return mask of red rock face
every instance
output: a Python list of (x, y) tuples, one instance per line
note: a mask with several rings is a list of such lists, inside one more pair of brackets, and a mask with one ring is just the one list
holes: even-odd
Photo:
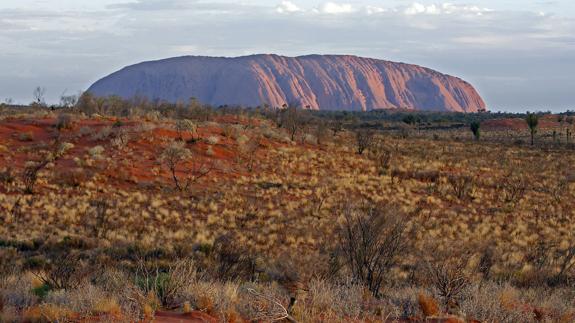
[(138, 95), (172, 102), (189, 100), (192, 96), (204, 103), (215, 105), (232, 105), (255, 106), (267, 104), (273, 107), (280, 107), (285, 104), (293, 103), (313, 109), (332, 110), (364, 110), (401, 108), (423, 110), (475, 112), (486, 107), (484, 101), (470, 84), (458, 78), (450, 76), (419, 66), (353, 56), (313, 55), (292, 58), (274, 55), (254, 55), (236, 58), (182, 57), (143, 63), (127, 67), (100, 80), (90, 87), (89, 91), (99, 96), (116, 95), (127, 98)]

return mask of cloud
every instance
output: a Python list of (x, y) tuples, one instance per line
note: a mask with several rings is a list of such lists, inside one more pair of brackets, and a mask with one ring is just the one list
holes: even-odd
[[(575, 86), (571, 71), (575, 70), (575, 20), (552, 14), (543, 16), (524, 10), (490, 10), (474, 3), (486, 3), (478, 0), (468, 0), (471, 4), (466, 5), (443, 3), (439, 0), (433, 6), (426, 0), (418, 0), (422, 5), (410, 5), (411, 1), (332, 0), (315, 5), (299, 0), (252, 1), (236, 2), (229, 0), (120, 0), (114, 5), (83, 10), (78, 8), (83, 0), (73, 0), (77, 8), (0, 9), (0, 40), (3, 45), (0, 57), (0, 98), (10, 96), (20, 102), (29, 102), (33, 86), (46, 85), (50, 96), (58, 96), (65, 88), (71, 93), (86, 87), (99, 78), (124, 66), (141, 61), (188, 54), (218, 56), (233, 56), (266, 52), (293, 56), (307, 54), (350, 54), (418, 64), (461, 77), (475, 85), (491, 106), (531, 108), (547, 104), (549, 108), (562, 107), (575, 100), (572, 90)], [(513, 84), (505, 79), (523, 79), (528, 86)]]
[(111, 9), (121, 9), (142, 10), (147, 11), (170, 10), (176, 10), (188, 8), (191, 3), (197, 2), (193, 0), (186, 1), (182, 0), (137, 0), (133, 2), (128, 2), (109, 5), (107, 7)]
[(291, 1), (282, 1), (276, 8), (276, 12), (281, 13), (291, 13), (300, 12), (303, 10)]
[(385, 13), (390, 11), (391, 10), (386, 8), (374, 6), (369, 5), (365, 7), (365, 12), (369, 15)]
[(438, 15), (442, 14), (449, 15), (455, 14), (474, 15), (482, 15), (485, 13), (492, 12), (492, 9), (476, 6), (462, 5), (458, 5), (450, 3), (436, 4), (425, 5), (420, 3), (415, 2), (404, 10), (405, 15)]
[(340, 4), (332, 2), (327, 2), (320, 6), (319, 11), (320, 12), (326, 14), (342, 14), (351, 13), (355, 11), (354, 7), (350, 4)]

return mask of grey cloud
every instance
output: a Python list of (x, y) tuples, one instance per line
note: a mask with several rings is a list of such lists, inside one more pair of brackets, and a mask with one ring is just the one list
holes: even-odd
[[(490, 12), (480, 16), (456, 15), (405, 15), (401, 10), (380, 12), (369, 14), (363, 10), (337, 15), (318, 14), (311, 11), (286, 14), (276, 13), (276, 5), (262, 6), (177, 0), (161, 1), (142, 0), (137, 2), (118, 4), (99, 12), (65, 13), (35, 12), (38, 21), (67, 21), (73, 19), (99, 22), (89, 30), (71, 27), (66, 30), (0, 30), (0, 37), (11, 51), (0, 54), (0, 99), (8, 95), (23, 101), (29, 100), (32, 87), (44, 84), (53, 100), (65, 89), (72, 92), (87, 88), (92, 82), (124, 66), (142, 61), (182, 55), (232, 56), (256, 53), (275, 53), (289, 55), (320, 53), (351, 54), (419, 64), (461, 77), (473, 83), (491, 106), (497, 109), (552, 108), (565, 109), (575, 100), (571, 75), (575, 71), (574, 40), (575, 23), (569, 19), (524, 12)], [(0, 24), (14, 20), (27, 23), (21, 12), (0, 12)]]

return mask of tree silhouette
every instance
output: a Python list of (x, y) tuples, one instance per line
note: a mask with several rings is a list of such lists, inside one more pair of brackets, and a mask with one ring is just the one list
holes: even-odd
[(538, 116), (534, 113), (527, 112), (527, 115), (525, 120), (530, 130), (531, 138), (531, 145), (534, 145), (534, 137), (537, 131), (538, 121)]

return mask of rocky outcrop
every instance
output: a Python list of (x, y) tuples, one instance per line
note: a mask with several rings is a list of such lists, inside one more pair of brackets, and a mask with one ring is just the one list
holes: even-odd
[(461, 79), (419, 66), (353, 56), (331, 55), (311, 55), (292, 58), (275, 55), (253, 55), (234, 58), (186, 56), (142, 63), (127, 67), (98, 81), (90, 87), (89, 91), (98, 96), (117, 95), (126, 98), (141, 96), (173, 102), (186, 101), (193, 97), (204, 103), (216, 106), (223, 105), (257, 106), (267, 104), (275, 108), (291, 102), (311, 109), (334, 110), (363, 110), (400, 108), (424, 110), (473, 112), (484, 109), (486, 104), (472, 86)]

